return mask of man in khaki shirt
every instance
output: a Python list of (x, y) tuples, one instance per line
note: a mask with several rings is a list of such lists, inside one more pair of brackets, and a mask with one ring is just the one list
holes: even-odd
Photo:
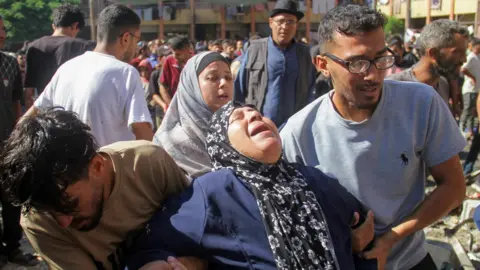
[(26, 118), (18, 124), (0, 154), (0, 180), (3, 188), (16, 204), (24, 206), (24, 214), (21, 223), (30, 242), (52, 269), (124, 269), (123, 256), (130, 240), (162, 205), (163, 201), (171, 195), (180, 193), (188, 184), (183, 172), (163, 149), (146, 141), (119, 142), (98, 149), (90, 132), (90, 128), (79, 120), (74, 113), (57, 109), (51, 109), (32, 117)]

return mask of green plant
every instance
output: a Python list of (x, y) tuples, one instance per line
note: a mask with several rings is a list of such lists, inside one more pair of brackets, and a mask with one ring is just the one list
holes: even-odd
[(47, 34), (51, 34), (52, 30), (51, 26), (52, 22), (51, 17), (53, 9), (64, 3), (80, 4), (80, 0), (24, 0), (20, 1), (16, 0), (0, 0), (0, 14), (3, 18), (4, 23), (7, 30), (8, 42), (22, 42), (26, 40), (32, 40)]
[(388, 16), (388, 21), (385, 27), (385, 32), (386, 36), (395, 35), (403, 35), (404, 31), (405, 31), (404, 26), (404, 21), (393, 16)]

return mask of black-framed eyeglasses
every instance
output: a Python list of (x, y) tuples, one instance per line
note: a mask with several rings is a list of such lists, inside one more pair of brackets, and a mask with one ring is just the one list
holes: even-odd
[(366, 72), (372, 64), (379, 70), (385, 70), (393, 66), (395, 62), (395, 54), (392, 50), (387, 47), (386, 50), (393, 55), (388, 55), (376, 58), (372, 60), (360, 59), (359, 60), (347, 61), (328, 53), (324, 53), (323, 55), (341, 64), (346, 67), (349, 72), (354, 74), (358, 74)]

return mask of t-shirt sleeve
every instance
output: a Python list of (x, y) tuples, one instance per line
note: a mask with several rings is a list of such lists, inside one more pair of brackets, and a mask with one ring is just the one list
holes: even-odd
[(467, 58), (467, 60), (462, 67), (468, 70), (472, 70), (472, 66), (474, 65), (474, 60), (475, 58), (470, 55)]
[(160, 95), (159, 90), (159, 86), (158, 82), (159, 78), (159, 70), (155, 70), (151, 75), (149, 82), (149, 92), (155, 94)]
[(12, 101), (19, 101), (22, 99), (23, 93), (23, 89), (22, 78), (20, 68), (17, 63), (16, 66), (16, 71), (15, 73), (16, 75), (14, 79)]
[(128, 123), (129, 129), (135, 123), (140, 123), (144, 122), (152, 124), (152, 121), (145, 97), (145, 93), (142, 85), (140, 77), (137, 71), (133, 67), (129, 68), (130, 76), (130, 80), (128, 86), (127, 92), (128, 92), (125, 111)]
[(167, 58), (164, 64), (161, 74), (159, 82), (163, 85), (168, 87), (170, 82), (171, 82), (171, 78), (170, 65), (171, 65), (170, 58)]
[(177, 257), (188, 256), (202, 257), (201, 247), (200, 243), (203, 235), (206, 222), (206, 211), (205, 196), (203, 190), (198, 182), (195, 182), (180, 195), (169, 198), (162, 209), (155, 214), (145, 227), (144, 231), (138, 237), (129, 250), (127, 257), (127, 265), (129, 269), (137, 269), (150, 262), (161, 260), (167, 260), (168, 256), (173, 256)]
[(72, 242), (68, 236), (68, 232), (57, 226), (52, 218), (35, 214), (35, 223), (29, 221), (27, 217), (22, 217), (22, 221), (21, 224), (28, 239), (32, 246), (41, 256), (45, 260), (49, 267), (49, 269), (69, 269), (74, 270), (93, 269), (97, 269), (92, 258), (80, 248), (77, 244)]
[(289, 162), (302, 164), (306, 164), (302, 157), (301, 150), (293, 133), (291, 129), (292, 121), (287, 121), (287, 122), (280, 132), (281, 140), (282, 138), (284, 160), (285, 159)]
[(457, 155), (463, 150), (466, 145), (466, 142), (464, 138), (461, 134), (457, 124), (446, 104), (438, 94), (435, 91), (430, 106), (426, 126), (427, 130), (424, 147), (422, 155), (428, 167), (432, 167), (440, 164)]
[(38, 81), (36, 72), (35, 62), (36, 58), (35, 53), (35, 48), (33, 47), (29, 47), (26, 54), (26, 62), (25, 79), (24, 83), (26, 88), (36, 88), (38, 84)]
[(153, 144), (154, 143), (150, 143), (143, 147), (142, 150), (143, 154), (138, 156), (136, 159), (137, 168), (136, 169), (142, 179), (151, 179), (155, 189), (157, 190), (161, 198), (168, 198), (169, 196), (181, 193), (188, 185), (188, 181), (183, 171), (182, 171), (171, 157), (163, 148)]

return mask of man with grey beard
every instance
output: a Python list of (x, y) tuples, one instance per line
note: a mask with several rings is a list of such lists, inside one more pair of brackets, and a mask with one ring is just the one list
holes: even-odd
[(417, 41), (418, 49), (421, 56), (420, 61), (414, 66), (399, 73), (388, 76), (386, 79), (402, 81), (420, 82), (432, 86), (440, 95), (444, 101), (448, 104), (451, 97), (455, 106), (458, 104), (457, 99), (457, 95), (450, 86), (447, 79), (456, 74), (460, 67), (466, 60), (466, 53), (468, 38), (468, 30), (455, 21), (445, 19), (441, 19), (433, 22), (425, 27)]

